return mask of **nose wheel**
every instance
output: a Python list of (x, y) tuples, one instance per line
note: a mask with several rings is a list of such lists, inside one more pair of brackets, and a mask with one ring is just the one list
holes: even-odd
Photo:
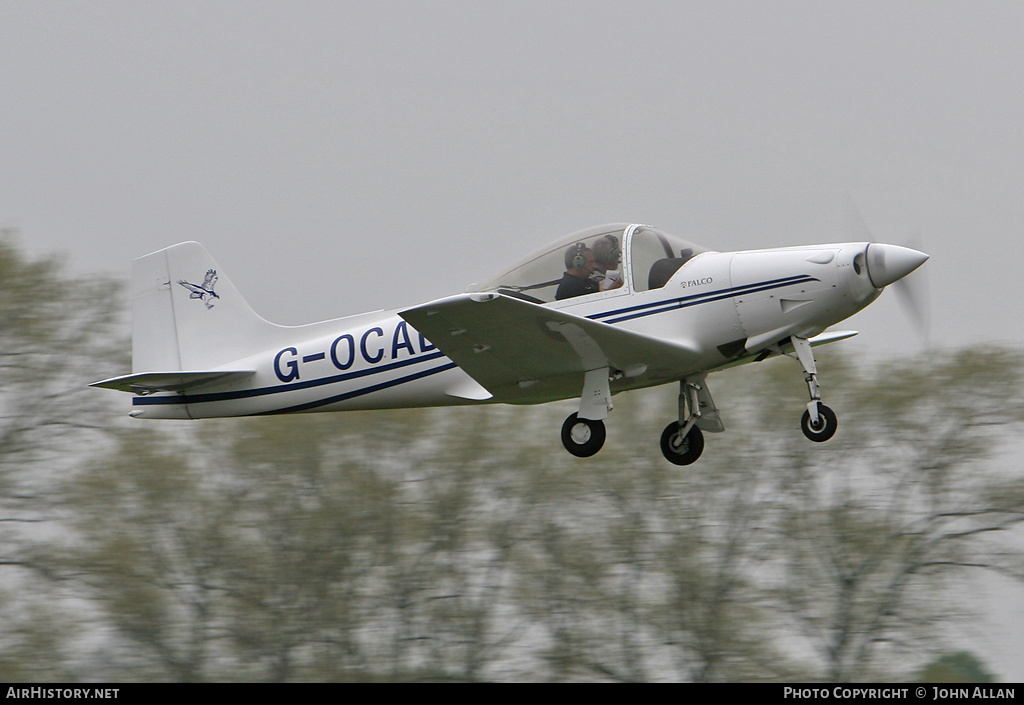
[(605, 425), (603, 421), (580, 418), (576, 412), (565, 419), (562, 427), (561, 438), (565, 449), (571, 454), (578, 457), (590, 457), (597, 453), (602, 447), (606, 438)]
[(817, 407), (817, 420), (812, 420), (810, 410), (804, 411), (801, 421), (801, 428), (805, 436), (813, 442), (823, 442), (829, 440), (835, 433), (837, 429), (837, 418), (834, 412), (828, 407), (818, 402)]

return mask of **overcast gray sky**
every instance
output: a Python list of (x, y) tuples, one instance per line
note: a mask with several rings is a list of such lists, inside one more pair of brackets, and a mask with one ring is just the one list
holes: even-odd
[[(131, 258), (185, 239), (201, 240), (259, 313), (276, 322), (292, 324), (414, 303), (456, 292), (558, 235), (605, 221), (647, 222), (719, 250), (860, 239), (845, 226), (846, 203), (855, 201), (877, 240), (903, 242), (918, 233), (932, 293), (933, 344), (963, 345), (998, 340), (1024, 342), (1024, 304), (1013, 288), (1024, 250), (1024, 3), (1016, 2), (515, 2), (57, 2), (0, 0), (0, 224), (16, 227), (33, 250), (64, 250), (78, 269), (126, 276)], [(852, 344), (913, 353), (920, 344), (890, 293), (850, 324), (863, 332)]]
[[(77, 270), (127, 276), (132, 258), (186, 239), (202, 241), (257, 311), (274, 322), (295, 324), (379, 308), (409, 305), (456, 292), (563, 233), (610, 221), (644, 221), (719, 250), (863, 239), (845, 225), (846, 204), (852, 198), (879, 241), (905, 242), (911, 237), (933, 257), (927, 267), (935, 345), (1024, 343), (1024, 305), (1019, 290), (1024, 224), (1024, 2), (601, 2), (482, 2), (294, 2), (63, 2), (0, 0), (0, 225), (16, 227), (34, 252), (64, 251)], [(848, 344), (875, 354), (916, 352), (922, 343), (889, 293), (849, 324), (863, 333)], [(1021, 663), (1006, 653), (996, 669), (1020, 677)], [(1022, 612), (1019, 595), (999, 613)]]

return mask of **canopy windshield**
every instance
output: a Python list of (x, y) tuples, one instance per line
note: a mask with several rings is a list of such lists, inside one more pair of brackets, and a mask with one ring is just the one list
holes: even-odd
[[(622, 282), (627, 270), (632, 276), (632, 289), (638, 291), (664, 286), (673, 273), (694, 255), (707, 250), (703, 247), (652, 228), (625, 224), (610, 224), (579, 231), (563, 237), (535, 252), (491, 279), (477, 286), (477, 291), (493, 291), (539, 303), (553, 302), (564, 276), (571, 268), (575, 256), (585, 253), (596, 262), (590, 277), (596, 284), (595, 290), (627, 292), (629, 288)], [(621, 259), (628, 250), (629, 256), (624, 264)]]
[(694, 256), (708, 250), (700, 245), (647, 226), (637, 226), (630, 236), (630, 266), (634, 291), (643, 291), (663, 287), (674, 274)]

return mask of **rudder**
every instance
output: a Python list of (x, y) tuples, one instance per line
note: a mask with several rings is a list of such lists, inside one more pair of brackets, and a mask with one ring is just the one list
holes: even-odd
[(248, 356), (254, 351), (254, 344), (261, 340), (271, 341), (280, 328), (258, 316), (249, 306), (203, 246), (196, 242), (183, 242), (134, 260), (132, 272), (133, 312), (133, 372), (213, 370)]

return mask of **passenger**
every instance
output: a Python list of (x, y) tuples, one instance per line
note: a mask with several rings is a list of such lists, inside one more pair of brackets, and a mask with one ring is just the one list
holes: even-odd
[(579, 242), (567, 249), (564, 257), (566, 270), (555, 294), (555, 300), (562, 300), (600, 291), (598, 282), (591, 278), (596, 269), (594, 254), (583, 242)]
[(600, 290), (604, 291), (621, 287), (623, 283), (620, 268), (620, 250), (617, 238), (613, 235), (607, 234), (598, 240), (594, 245), (593, 250), (597, 270), (605, 276), (599, 283)]

